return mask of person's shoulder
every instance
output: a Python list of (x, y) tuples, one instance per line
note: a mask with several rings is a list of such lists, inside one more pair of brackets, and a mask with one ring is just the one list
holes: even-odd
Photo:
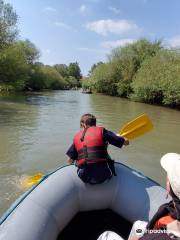
[(105, 128), (102, 126), (93, 126), (95, 129), (99, 131), (99, 130), (103, 133)]
[(108, 135), (114, 135), (116, 134), (112, 131), (108, 129), (104, 128), (103, 129), (104, 133)]
[(102, 126), (97, 125), (99, 126), (94, 126), (95, 128), (104, 129), (106, 129)]
[(102, 126), (97, 125), (99, 126), (94, 126), (95, 128), (101, 130), (102, 132), (106, 131), (106, 128)]
[(80, 136), (81, 131), (77, 131), (77, 133), (76, 131), (73, 137), (73, 143), (75, 139), (79, 137), (77, 136)]

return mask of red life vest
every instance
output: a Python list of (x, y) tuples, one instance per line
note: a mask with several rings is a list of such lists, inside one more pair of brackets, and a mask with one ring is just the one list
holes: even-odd
[(160, 229), (165, 227), (166, 228), (168, 224), (173, 222), (174, 221), (176, 220), (169, 215), (166, 216), (162, 217), (158, 220), (156, 222), (154, 226), (154, 229)]
[(103, 127), (97, 127), (93, 126), (88, 128), (85, 134), (83, 142), (81, 139), (83, 132), (83, 130), (80, 131), (75, 135), (74, 140), (74, 144), (76, 149), (78, 153), (77, 165), (80, 166), (86, 163), (88, 164), (92, 163), (96, 163), (106, 161), (108, 161), (107, 145), (104, 143), (103, 138)]

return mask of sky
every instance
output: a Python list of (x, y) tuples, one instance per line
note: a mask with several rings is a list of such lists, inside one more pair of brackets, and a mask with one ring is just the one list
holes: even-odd
[(78, 61), (83, 75), (87, 75), (92, 65), (100, 61), (107, 62), (107, 56), (111, 53), (112, 49), (118, 46), (124, 46), (128, 43), (131, 43), (141, 38), (146, 38), (152, 41), (158, 40), (162, 40), (165, 46), (176, 47), (180, 47), (180, 0), (5, 0), (6, 3), (10, 3), (19, 16), (18, 24), (21, 39), (28, 39), (36, 45), (41, 54), (40, 61), (46, 64), (52, 65), (57, 64), (67, 64)]

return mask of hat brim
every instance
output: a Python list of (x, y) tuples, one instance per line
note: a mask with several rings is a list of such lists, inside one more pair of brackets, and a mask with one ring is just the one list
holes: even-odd
[(174, 166), (174, 162), (178, 160), (179, 162), (180, 156), (180, 155), (176, 153), (168, 153), (166, 154), (162, 157), (160, 162), (162, 167), (163, 167), (163, 169), (168, 173), (166, 174), (171, 174), (173, 170)]

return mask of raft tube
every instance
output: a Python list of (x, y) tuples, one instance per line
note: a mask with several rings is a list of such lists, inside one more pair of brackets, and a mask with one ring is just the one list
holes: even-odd
[(73, 165), (63, 167), (44, 178), (39, 184), (23, 195), (19, 201), (14, 204), (1, 220), (0, 231), (0, 240), (56, 240), (60, 232), (65, 228), (75, 215), (79, 212), (104, 209), (112, 209), (113, 211), (132, 223), (137, 220), (149, 221), (157, 210), (160, 205), (168, 201), (169, 199), (166, 200), (166, 191), (157, 183), (138, 172), (120, 163), (115, 164), (117, 176), (112, 178), (109, 182), (97, 185), (89, 185), (82, 182), (77, 175), (77, 168)]

